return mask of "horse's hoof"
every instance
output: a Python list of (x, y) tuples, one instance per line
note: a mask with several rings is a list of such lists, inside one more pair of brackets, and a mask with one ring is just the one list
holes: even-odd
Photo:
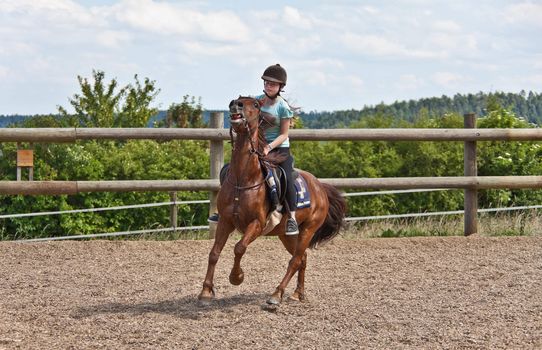
[(231, 274), (230, 273), (229, 280), (232, 285), (240, 285), (244, 280), (244, 274), (242, 271), (239, 275)]
[(210, 293), (206, 292), (205, 288), (198, 296), (198, 306), (202, 307), (209, 306), (211, 303), (214, 298), (215, 300), (216, 294), (216, 290), (213, 286), (213, 288), (211, 288)]
[(281, 299), (278, 297), (274, 295), (273, 295), (268, 299), (267, 299), (266, 303), (269, 305), (279, 305), (281, 303)]
[(198, 301), (197, 303), (198, 307), (207, 307), (211, 305), (212, 298), (206, 297), (198, 297)]
[(270, 304), (264, 303), (266, 304), (261, 305), (261, 309), (265, 311), (271, 312), (272, 313), (276, 313), (280, 305)]
[(304, 294), (296, 292), (295, 292), (287, 298), (289, 299), (287, 300), (291, 301), (300, 302), (305, 300), (305, 298)]

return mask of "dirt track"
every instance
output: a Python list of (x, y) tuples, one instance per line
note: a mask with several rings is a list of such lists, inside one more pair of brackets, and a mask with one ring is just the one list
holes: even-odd
[[(288, 257), (278, 240), (260, 239), (250, 246), (244, 260), (245, 282), (237, 287), (229, 285), (228, 276), (233, 260), (233, 242), (228, 243), (219, 262), (216, 277), (218, 299), (211, 307), (199, 308), (196, 302), (204, 274), (211, 241), (141, 242), (110, 242), (106, 241), (39, 243), (35, 244), (0, 243), (0, 349), (83, 349), (88, 348), (127, 349), (348, 349), (371, 348), (470, 348), (481, 349), (542, 348), (542, 237), (496, 238), (434, 238), (348, 240), (340, 239), (309, 253), (307, 273), (307, 303), (285, 302), (274, 312), (261, 310), (261, 305), (283, 276)], [(286, 293), (293, 291), (293, 282)]]

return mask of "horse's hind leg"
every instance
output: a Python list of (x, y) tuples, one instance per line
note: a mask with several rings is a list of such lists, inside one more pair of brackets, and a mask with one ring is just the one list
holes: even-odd
[(213, 281), (215, 268), (219, 258), (221, 252), (230, 234), (234, 229), (232, 225), (219, 222), (215, 236), (214, 244), (209, 254), (207, 271), (202, 290), (198, 297), (201, 303), (207, 304), (215, 297), (214, 286)]
[(298, 281), (297, 286), (294, 292), (289, 298), (289, 299), (297, 301), (301, 301), (305, 299), (304, 289), (305, 271), (307, 263), (307, 253), (305, 252), (301, 265), (298, 271)]
[(306, 265), (306, 249), (308, 248), (310, 241), (312, 235), (308, 235), (309, 231), (304, 227), (300, 232), (292, 258), (290, 260), (287, 271), (283, 279), (275, 291), (267, 301), (268, 304), (275, 305), (281, 303), (284, 292), (289, 282), (295, 273), (299, 271), (303, 267), (303, 271), (298, 280), (298, 284), (301, 280), (301, 289), (299, 289), (299, 283), (297, 291), (304, 293), (304, 272)]
[[(288, 299), (296, 301), (301, 301), (305, 299), (304, 291), (304, 287), (305, 271), (307, 264), (307, 253), (305, 252), (300, 266), (298, 272), (298, 277), (297, 286), (293, 294)], [(279, 236), (283, 244), (289, 253), (293, 256), (295, 253), (295, 249), (297, 245), (296, 237), (290, 236)]]
[(251, 243), (260, 235), (262, 230), (262, 226), (259, 221), (253, 221), (248, 225), (242, 238), (234, 247), (234, 255), (235, 253), (234, 263), (229, 278), (231, 284), (235, 285), (239, 285), (243, 282), (244, 278), (244, 273), (240, 265), (241, 260), (246, 251), (247, 247)]

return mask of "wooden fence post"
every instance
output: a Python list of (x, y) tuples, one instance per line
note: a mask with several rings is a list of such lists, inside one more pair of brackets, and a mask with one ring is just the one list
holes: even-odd
[[(210, 179), (219, 179), (220, 171), (224, 163), (224, 145), (222, 140), (210, 140)], [(210, 117), (210, 128), (224, 128), (224, 116), (223, 112), (211, 112)], [(218, 191), (212, 191), (210, 194), (210, 200), (209, 213), (211, 214), (217, 212), (217, 199)], [(215, 236), (216, 228), (216, 224), (209, 224), (209, 239), (213, 239)]]
[[(467, 236), (477, 233), (478, 192), (476, 188), (466, 188), (464, 191), (464, 235)], [(464, 141), (464, 176), (477, 176), (477, 158), (476, 141)], [(476, 128), (476, 115), (473, 113), (464, 114), (464, 128)]]
[(173, 233), (175, 234), (177, 230), (178, 224), (178, 207), (176, 201), (177, 203), (177, 192), (170, 192), (170, 201), (174, 203), (170, 206), (170, 225), (173, 229)]

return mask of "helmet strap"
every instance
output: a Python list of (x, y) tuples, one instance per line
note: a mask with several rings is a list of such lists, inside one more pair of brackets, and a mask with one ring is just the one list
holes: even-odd
[(274, 100), (275, 99), (280, 95), (280, 90), (275, 96), (271, 96), (264, 90), (263, 89), (264, 94), (270, 99)]
[(279, 96), (280, 96), (280, 93), (284, 90), (282, 90), (285, 85), (286, 84), (280, 84), (280, 87), (278, 93), (274, 96), (270, 96), (264, 89), (263, 91), (265, 95), (269, 98), (274, 100), (275, 99)]

